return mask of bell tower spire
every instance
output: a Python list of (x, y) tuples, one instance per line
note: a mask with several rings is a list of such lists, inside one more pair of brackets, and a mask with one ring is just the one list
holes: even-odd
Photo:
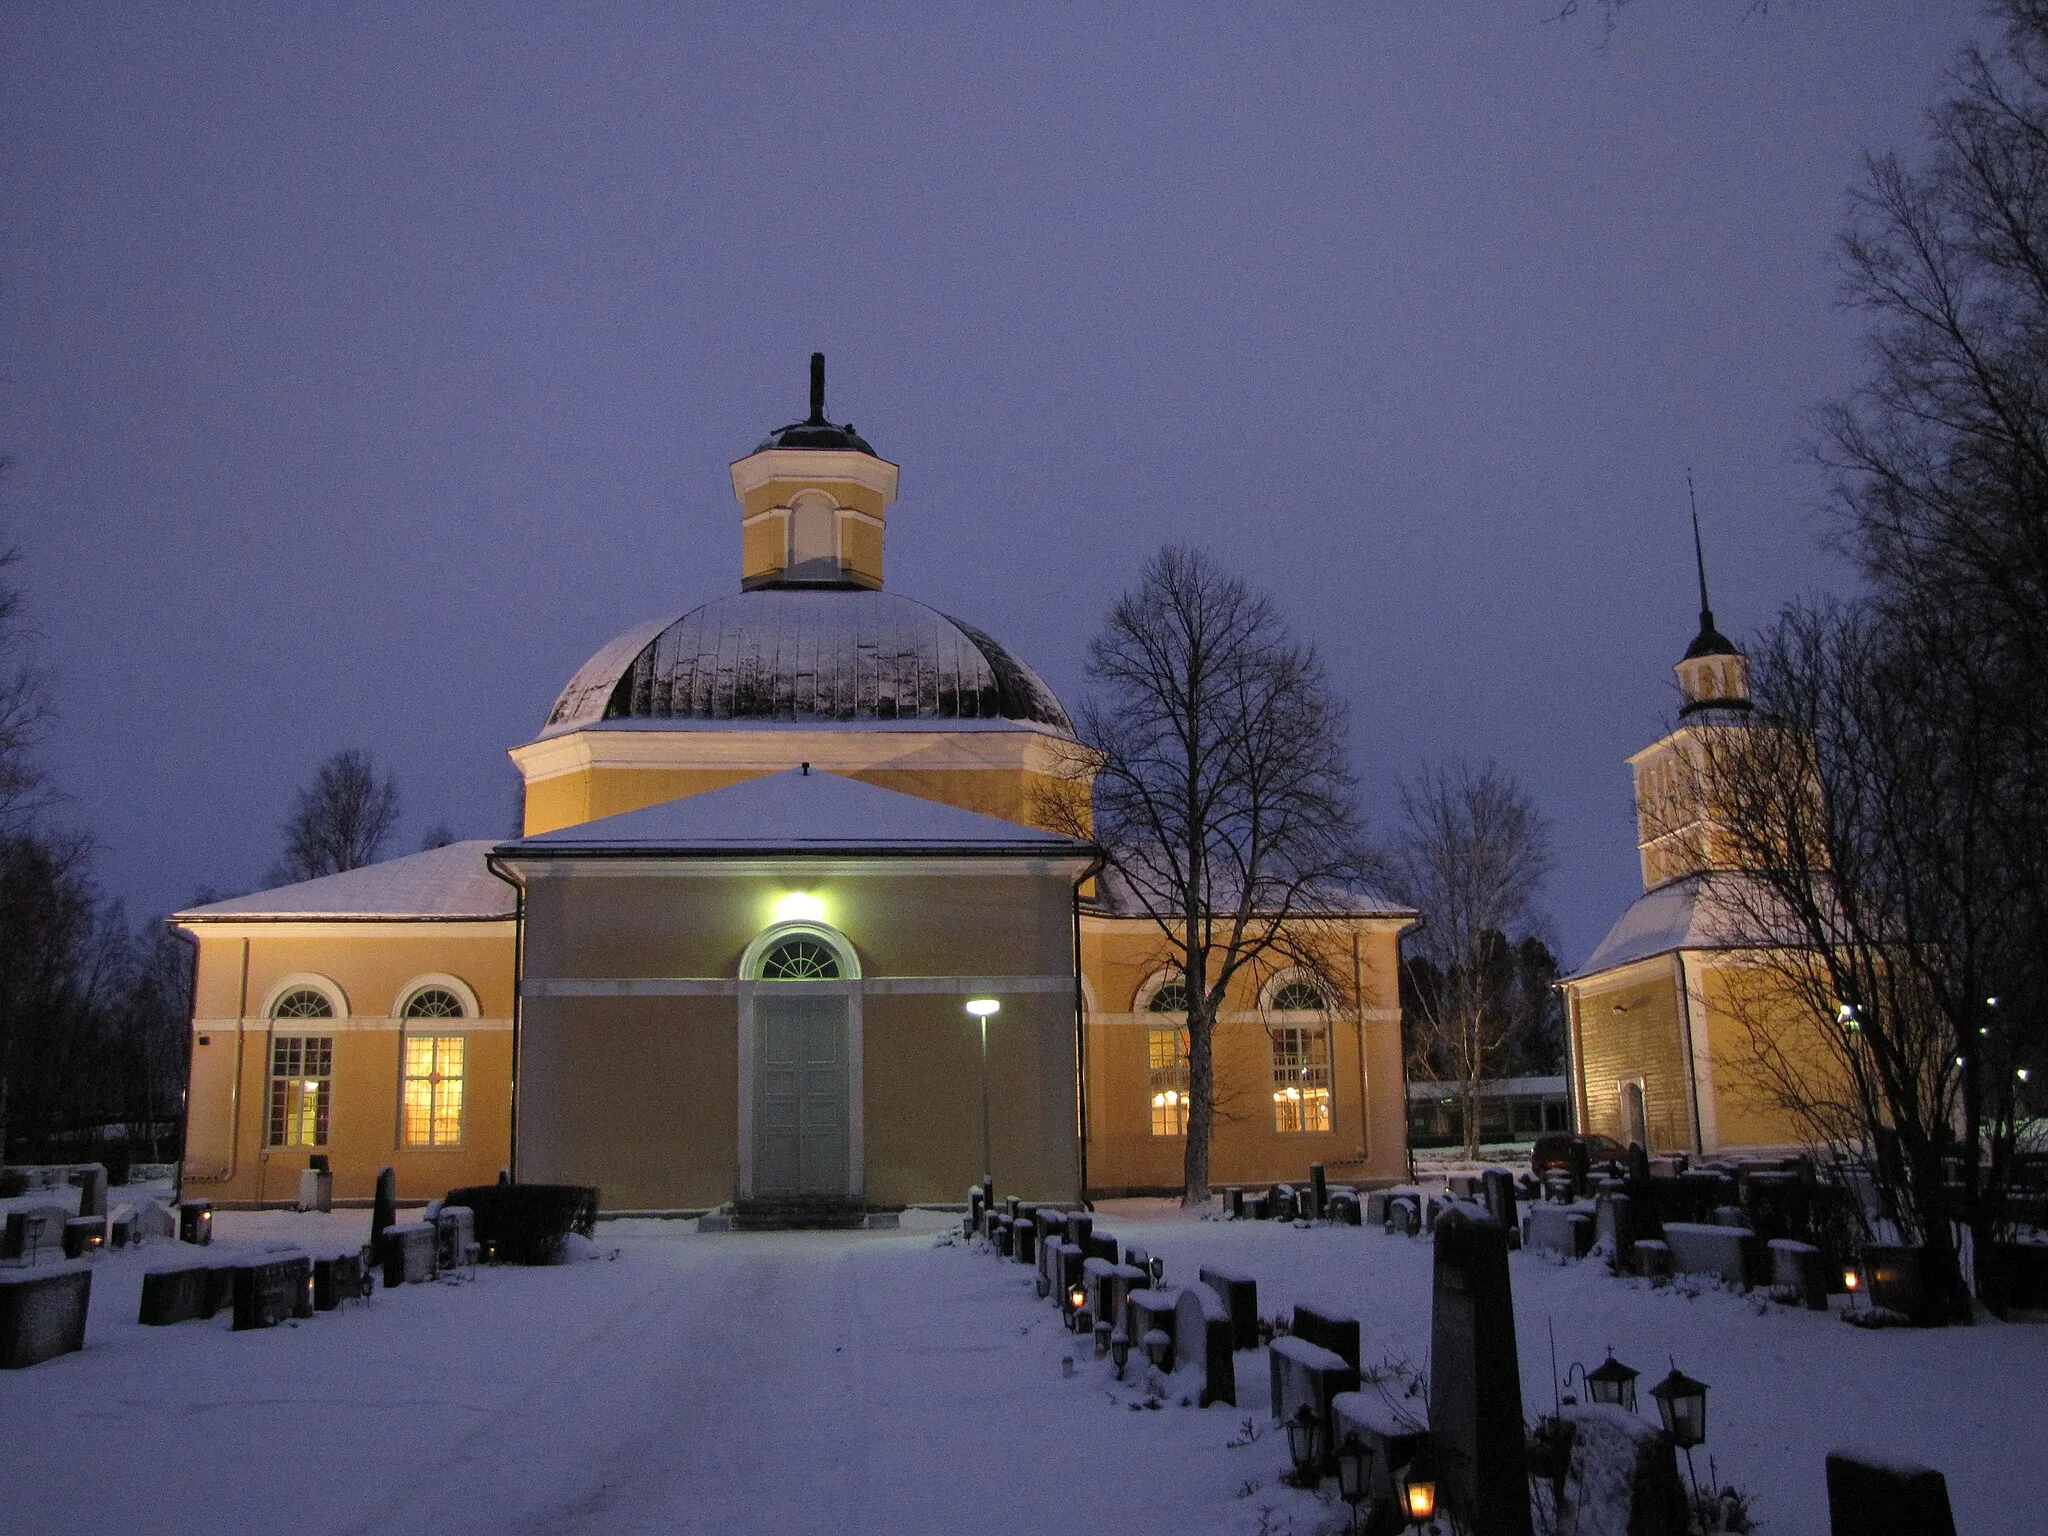
[(826, 417), (824, 353), (809, 356), (809, 417), (774, 430), (751, 454), (731, 464), (732, 484), (742, 509), (742, 588), (809, 586), (878, 589), (883, 583), (883, 535), (886, 511), (897, 495), (899, 467), (881, 458), (850, 422), (837, 426)]
[(1747, 712), (1752, 706), (1748, 680), (1748, 658), (1717, 629), (1710, 606), (1696, 497), (1691, 470), (1687, 469), (1687, 480), (1700, 602), (1700, 630), (1676, 667), (1682, 694), (1681, 719), (1708, 708)]

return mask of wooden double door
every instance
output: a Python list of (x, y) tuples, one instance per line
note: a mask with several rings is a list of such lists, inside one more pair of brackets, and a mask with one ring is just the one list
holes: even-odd
[(766, 986), (754, 999), (754, 1192), (757, 1197), (845, 1197), (849, 1192), (849, 998), (829, 995), (778, 995)]

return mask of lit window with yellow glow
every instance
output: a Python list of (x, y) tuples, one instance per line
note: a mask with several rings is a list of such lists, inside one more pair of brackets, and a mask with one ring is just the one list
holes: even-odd
[(438, 1036), (407, 1035), (404, 1045), (403, 1145), (414, 1147), (458, 1146), (461, 1139), (466, 1038), (460, 1035)]
[(1181, 1136), (1186, 1134), (1190, 1075), (1188, 1031), (1176, 1028), (1148, 1028), (1148, 1091), (1150, 1095), (1150, 1133), (1159, 1136)]
[(1324, 1027), (1287, 1027), (1271, 1029), (1273, 1060), (1273, 1094), (1276, 1130), (1283, 1133), (1306, 1132), (1328, 1132), (1331, 1128), (1329, 1034)]
[(326, 1146), (330, 1115), (333, 1037), (281, 1036), (272, 1037), (268, 1129), (269, 1146)]

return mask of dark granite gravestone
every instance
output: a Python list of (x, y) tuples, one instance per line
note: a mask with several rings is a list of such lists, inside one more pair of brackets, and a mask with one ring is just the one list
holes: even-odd
[(1531, 1208), (1527, 1214), (1527, 1242), (1531, 1248), (1550, 1250), (1572, 1260), (1583, 1258), (1591, 1251), (1595, 1236), (1594, 1212), (1587, 1210), (1546, 1203)]
[(397, 1222), (395, 1170), (386, 1165), (378, 1170), (375, 1186), (370, 1241), (372, 1264), (382, 1263), (385, 1256), (385, 1231)]
[(1224, 1304), (1231, 1319), (1236, 1349), (1254, 1349), (1259, 1345), (1259, 1320), (1256, 1282), (1251, 1277), (1218, 1268), (1203, 1267), (1198, 1270), (1198, 1281), (1215, 1292)]
[(1009, 1257), (1013, 1255), (1013, 1222), (1009, 1216), (1001, 1214), (992, 1214), (989, 1220), (990, 1235), (999, 1256)]
[(44, 1256), (54, 1256), (61, 1251), (65, 1224), (71, 1216), (63, 1206), (44, 1206), (17, 1210), (7, 1213), (4, 1230), (4, 1236), (0, 1236), (0, 1258), (25, 1260), (31, 1263)]
[(1268, 1193), (1268, 1207), (1271, 1219), (1290, 1223), (1298, 1217), (1298, 1206), (1297, 1193), (1291, 1185), (1281, 1184), (1272, 1187)]
[(968, 1191), (968, 1209), (967, 1214), (968, 1230), (970, 1234), (980, 1233), (984, 1207), (984, 1194), (980, 1185), (972, 1185)]
[(361, 1254), (338, 1255), (313, 1261), (313, 1303), (316, 1310), (335, 1310), (348, 1300), (362, 1298), (367, 1294), (365, 1285), (366, 1273)]
[(1431, 1348), (1431, 1433), (1442, 1498), (1473, 1536), (1532, 1536), (1523, 1412), (1505, 1227), (1489, 1221), (1477, 1222), (1450, 1211), (1436, 1227)]
[(64, 1256), (68, 1259), (76, 1259), (103, 1248), (106, 1241), (107, 1220), (104, 1214), (70, 1217), (64, 1224), (62, 1243)]
[(1148, 1337), (1164, 1334), (1169, 1350), (1164, 1367), (1169, 1373), (1175, 1369), (1178, 1358), (1178, 1294), (1172, 1291), (1135, 1286), (1126, 1293), (1119, 1321), (1134, 1349), (1143, 1352)]
[(1662, 1239), (1639, 1239), (1633, 1246), (1634, 1274), (1657, 1282), (1668, 1278), (1672, 1275), (1672, 1261), (1669, 1246)]
[(1067, 1213), (1065, 1217), (1065, 1240), (1077, 1248), (1085, 1248), (1087, 1238), (1091, 1235), (1093, 1228), (1093, 1217), (1089, 1213), (1076, 1211)]
[(1617, 1405), (1597, 1404), (1565, 1407), (1560, 1415), (1571, 1441), (1561, 1484), (1557, 1526), (1560, 1531), (1625, 1533), (1629, 1536), (1686, 1536), (1689, 1529), (1685, 1499), (1672, 1440), (1660, 1425)]
[(1229, 1218), (1235, 1220), (1246, 1219), (1245, 1196), (1243, 1188), (1233, 1187), (1225, 1190), (1225, 1203), (1226, 1213)]
[(1335, 1225), (1360, 1226), (1363, 1219), (1359, 1200), (1354, 1191), (1339, 1189), (1330, 1193), (1326, 1210), (1327, 1218)]
[(1296, 1336), (1283, 1335), (1274, 1338), (1269, 1347), (1271, 1410), (1275, 1422), (1285, 1424), (1306, 1404), (1324, 1431), (1324, 1466), (1328, 1466), (1333, 1445), (1328, 1434), (1334, 1422), (1333, 1400), (1340, 1394), (1356, 1392), (1360, 1384), (1358, 1370), (1335, 1353)]
[(480, 1253), (476, 1239), (474, 1210), (460, 1205), (443, 1205), (434, 1218), (437, 1236), (437, 1266), (442, 1269), (451, 1270), (475, 1264)]
[(1944, 1476), (1936, 1470), (1896, 1463), (1857, 1452), (1836, 1449), (1825, 1458), (1831, 1536), (1956, 1536)]
[(1124, 1247), (1122, 1258), (1124, 1264), (1141, 1269), (1148, 1269), (1150, 1260), (1147, 1250), (1135, 1244), (1129, 1244)]
[(1421, 1228), (1420, 1199), (1416, 1196), (1404, 1194), (1392, 1197), (1387, 1204), (1386, 1230), (1390, 1233), (1412, 1237), (1418, 1234)]
[(1113, 1264), (1117, 1262), (1120, 1250), (1118, 1241), (1113, 1234), (1091, 1232), (1085, 1238), (1082, 1245), (1084, 1251), (1091, 1257), (1099, 1257)]
[(408, 1283), (421, 1283), (434, 1278), (438, 1246), (436, 1229), (432, 1224), (422, 1221), (391, 1225), (383, 1233), (383, 1283), (389, 1288)]
[(1310, 1164), (1310, 1185), (1308, 1195), (1308, 1215), (1313, 1219), (1323, 1219), (1327, 1213), (1327, 1186), (1325, 1165), (1319, 1161)]
[(1646, 1180), (1651, 1176), (1647, 1150), (1641, 1142), (1631, 1141), (1628, 1150), (1628, 1178), (1630, 1182)]
[(1936, 1287), (1928, 1282), (1919, 1248), (1902, 1245), (1866, 1244), (1862, 1252), (1864, 1270), (1869, 1279), (1869, 1296), (1874, 1306), (1902, 1315), (1915, 1327), (1938, 1327), (1946, 1324), (1947, 1315)]
[(1632, 1267), (1632, 1249), (1638, 1235), (1638, 1217), (1632, 1198), (1626, 1193), (1605, 1192), (1599, 1196), (1596, 1206), (1596, 1245), (1605, 1252), (1611, 1269), (1618, 1273), (1628, 1272)]
[(178, 1208), (178, 1237), (181, 1242), (197, 1245), (206, 1245), (211, 1243), (213, 1211), (211, 1201), (183, 1201)]
[(1516, 1226), (1516, 1196), (1514, 1175), (1505, 1168), (1487, 1168), (1482, 1175), (1481, 1197), (1491, 1219), (1510, 1229)]
[(94, 1216), (105, 1217), (108, 1213), (108, 1172), (104, 1166), (96, 1163), (69, 1175), (69, 1182), (79, 1189), (79, 1205), (75, 1214), (89, 1217)]
[(124, 1205), (116, 1209), (108, 1221), (107, 1236), (108, 1246), (117, 1250), (126, 1248), (135, 1240), (136, 1212), (133, 1206)]
[(1263, 1193), (1248, 1196), (1245, 1209), (1251, 1219), (1261, 1221), (1271, 1219), (1273, 1214), (1272, 1202), (1269, 1196)]
[(138, 1322), (147, 1326), (168, 1326), (184, 1321), (211, 1318), (219, 1309), (224, 1289), (214, 1278), (215, 1265), (204, 1263), (185, 1263), (179, 1265), (146, 1271), (144, 1275)]
[(1034, 1263), (1036, 1259), (1036, 1220), (1026, 1216), (1012, 1224), (1012, 1255), (1019, 1263)]
[(232, 1327), (237, 1331), (275, 1327), (283, 1321), (312, 1311), (310, 1260), (303, 1254), (273, 1256), (261, 1262), (234, 1266), (232, 1272)]
[(1195, 1405), (1203, 1408), (1213, 1402), (1237, 1403), (1234, 1367), (1234, 1328), (1226, 1305), (1208, 1285), (1199, 1284), (1181, 1289), (1175, 1296), (1174, 1336), (1177, 1365), (1197, 1370), (1201, 1379)]
[(1360, 1325), (1356, 1319), (1333, 1311), (1297, 1303), (1292, 1313), (1292, 1331), (1294, 1335), (1334, 1352), (1355, 1368), (1360, 1366)]
[(1013, 1195), (1004, 1197), (1004, 1213), (1013, 1224), (1019, 1218), (1023, 1202), (1020, 1196)]
[(1670, 1252), (1673, 1268), (1676, 1273), (1700, 1273), (1713, 1275), (1734, 1286), (1745, 1289), (1764, 1282), (1768, 1277), (1763, 1246), (1750, 1230), (1722, 1225), (1666, 1222), (1663, 1228), (1663, 1239)]
[(1583, 1139), (1575, 1138), (1568, 1145), (1568, 1161), (1574, 1195), (1580, 1197), (1589, 1193), (1591, 1184), (1590, 1148)]
[(82, 1348), (89, 1303), (92, 1273), (83, 1265), (0, 1276), (0, 1369), (24, 1368)]

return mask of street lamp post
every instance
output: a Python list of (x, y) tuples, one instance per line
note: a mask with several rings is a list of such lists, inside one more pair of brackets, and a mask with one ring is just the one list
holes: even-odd
[(985, 1179), (993, 1175), (991, 1144), (988, 1050), (988, 1019), (1000, 1011), (1000, 1002), (993, 998), (972, 998), (965, 1003), (966, 1012), (978, 1021), (980, 1036), (980, 1071), (982, 1170)]

